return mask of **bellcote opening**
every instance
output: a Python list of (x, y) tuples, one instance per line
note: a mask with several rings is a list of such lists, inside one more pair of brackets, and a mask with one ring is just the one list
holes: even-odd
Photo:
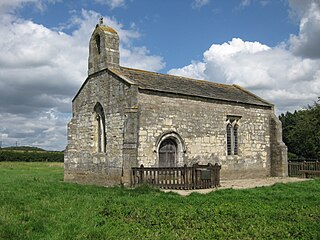
[(99, 55), (101, 51), (100, 48), (100, 35), (97, 35), (95, 38), (97, 50), (98, 52)]

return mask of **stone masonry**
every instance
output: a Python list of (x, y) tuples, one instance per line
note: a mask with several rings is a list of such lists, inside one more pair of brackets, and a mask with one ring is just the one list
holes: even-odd
[[(148, 166), (159, 166), (161, 152), (165, 142), (169, 139), (176, 148), (174, 155), (174, 164), (181, 167), (186, 163), (189, 167), (194, 163), (218, 163), (222, 165), (221, 174), (221, 179), (252, 178), (258, 178), (270, 176), (287, 176), (287, 149), (282, 140), (281, 124), (274, 113), (273, 105), (247, 91), (238, 86), (218, 84), (122, 67), (119, 64), (119, 38), (116, 31), (100, 22), (96, 27), (90, 39), (89, 52), (88, 77), (73, 100), (72, 110), (73, 114), (72, 119), (68, 125), (68, 144), (65, 154), (65, 181), (109, 185), (130, 184), (130, 169), (141, 165)], [(233, 123), (237, 127), (232, 134), (236, 135), (232, 143), (234, 149), (231, 155), (227, 149), (228, 142), (227, 125)]]

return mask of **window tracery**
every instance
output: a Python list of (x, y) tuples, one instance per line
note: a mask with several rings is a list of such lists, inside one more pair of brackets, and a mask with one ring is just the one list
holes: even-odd
[(234, 116), (228, 115), (227, 118), (226, 135), (227, 155), (238, 155), (239, 153), (239, 135), (238, 137), (239, 129), (239, 125), (238, 121), (240, 120), (241, 116)]

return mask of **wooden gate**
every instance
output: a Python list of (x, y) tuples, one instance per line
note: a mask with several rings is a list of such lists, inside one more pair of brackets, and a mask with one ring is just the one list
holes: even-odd
[(167, 189), (204, 189), (216, 187), (220, 186), (220, 172), (221, 166), (217, 164), (213, 165), (209, 163), (210, 164), (204, 165), (195, 164), (191, 167), (187, 167), (185, 164), (183, 167), (145, 167), (142, 165), (139, 167), (132, 168), (131, 175), (131, 186), (135, 187), (142, 184), (148, 184), (156, 186)]
[(302, 161), (304, 160), (298, 161), (289, 161), (288, 164), (288, 175), (291, 177), (320, 177), (320, 161), (316, 160), (312, 161)]

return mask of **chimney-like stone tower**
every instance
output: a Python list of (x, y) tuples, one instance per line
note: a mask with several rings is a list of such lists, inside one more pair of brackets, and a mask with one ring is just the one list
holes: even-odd
[(103, 17), (100, 18), (100, 23), (96, 25), (96, 27), (90, 39), (89, 48), (88, 72), (88, 75), (90, 75), (106, 68), (119, 68), (119, 37), (117, 33), (114, 29), (103, 24)]

